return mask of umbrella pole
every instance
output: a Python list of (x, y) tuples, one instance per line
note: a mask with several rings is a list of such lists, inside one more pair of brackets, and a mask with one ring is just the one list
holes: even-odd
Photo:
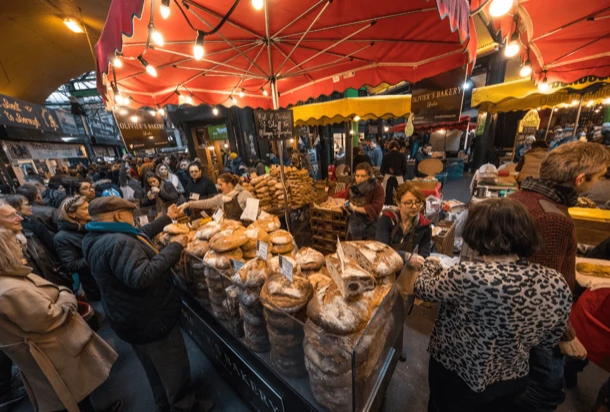
[[(290, 226), (288, 206), (288, 197), (286, 185), (285, 181), (284, 164), (284, 160), (283, 156), (284, 152), (284, 141), (279, 139), (279, 149), (280, 171), (280, 175), (285, 202), (284, 211), (287, 230), (290, 231)], [(274, 110), (279, 110), (279, 105), (278, 96), (275, 77), (270, 82), (271, 88), (271, 92), (273, 103)]]
[(577, 113), (575, 123), (573, 129), (572, 140), (574, 140), (580, 117), (582, 106), (583, 101), (584, 97), (584, 94), (581, 94)]
[(552, 106), (551, 108), (551, 112), (549, 118), (546, 130), (544, 138), (545, 143), (548, 135), (548, 132), (550, 127), (553, 115), (555, 106)]

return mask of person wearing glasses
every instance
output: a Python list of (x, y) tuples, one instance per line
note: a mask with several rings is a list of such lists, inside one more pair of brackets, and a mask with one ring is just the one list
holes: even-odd
[(377, 226), (376, 240), (388, 245), (397, 251), (406, 261), (417, 246), (417, 254), (411, 258), (411, 263), (421, 265), (426, 257), (431, 255), (432, 235), (431, 222), (425, 218), (422, 212), (425, 204), (425, 195), (410, 182), (406, 182), (398, 186), (394, 194), (394, 200), (398, 207), (389, 207), (382, 213)]

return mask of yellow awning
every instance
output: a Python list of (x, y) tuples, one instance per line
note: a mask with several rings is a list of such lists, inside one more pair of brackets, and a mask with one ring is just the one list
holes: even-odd
[[(572, 84), (554, 83), (549, 85), (548, 92), (541, 93), (533, 82), (529, 79), (519, 80), (491, 86), (481, 87), (474, 90), (472, 96), (472, 107), (479, 106), (479, 110), (492, 113), (553, 107), (571, 105), (575, 100), (580, 101), (580, 95), (578, 91), (601, 82), (589, 80), (598, 80), (597, 78), (591, 79), (585, 78)], [(606, 85), (594, 93), (588, 93), (584, 95), (583, 104), (596, 104), (610, 97), (610, 85)]]
[(355, 116), (359, 116), (361, 120), (384, 119), (405, 117), (410, 113), (411, 107), (411, 95), (391, 95), (387, 96), (376, 96), (352, 98), (347, 98), (326, 102), (292, 107), (295, 126), (312, 125), (326, 125), (345, 122), (352, 121)]

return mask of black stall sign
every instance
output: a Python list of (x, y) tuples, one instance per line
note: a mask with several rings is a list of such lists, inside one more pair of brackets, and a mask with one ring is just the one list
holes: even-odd
[(464, 92), (463, 86), (466, 78), (466, 65), (452, 70), (420, 81), (415, 84), (412, 89), (412, 96), (411, 111), (413, 114), (413, 122), (415, 125), (422, 124), (431, 124), (445, 122), (459, 121), (461, 112)]
[(254, 110), (254, 116), (256, 132), (259, 139), (270, 140), (282, 140), (292, 138), (293, 130), (293, 110), (281, 109), (279, 110)]
[(91, 118), (88, 118), (87, 121), (89, 129), (91, 135), (98, 138), (113, 139), (118, 139), (117, 131), (115, 125), (111, 123), (106, 122)]
[(0, 95), (0, 124), (5, 125), (38, 130), (48, 132), (56, 132), (61, 131), (60, 124), (54, 111), (46, 108), (42, 106), (33, 104), (6, 96)]
[(158, 113), (147, 110), (135, 110), (122, 108), (114, 112), (115, 119), (118, 125), (121, 135), (128, 150), (152, 149), (170, 147), (175, 147), (177, 144), (174, 138), (166, 132), (163, 117)]

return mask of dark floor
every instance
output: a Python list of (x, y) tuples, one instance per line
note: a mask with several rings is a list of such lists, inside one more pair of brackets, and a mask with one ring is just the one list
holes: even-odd
[[(417, 305), (405, 322), (404, 339), (407, 350), (407, 362), (398, 364), (387, 392), (382, 412), (426, 411), (428, 391), (427, 379), (428, 355), (426, 349), (436, 314), (436, 309)], [(94, 404), (99, 407), (105, 406), (115, 399), (123, 398), (125, 405), (124, 412), (154, 412), (154, 405), (152, 395), (142, 368), (129, 345), (117, 338), (105, 323), (99, 333), (102, 337), (112, 345), (119, 354), (119, 359), (113, 368), (111, 376), (92, 396)], [(220, 377), (206, 357), (202, 355), (198, 347), (186, 336), (187, 349), (189, 353), (193, 378), (201, 395), (212, 397), (216, 403), (216, 411), (228, 412), (249, 410), (245, 403), (241, 401), (236, 392)], [(594, 365), (590, 365), (579, 376), (578, 388), (568, 391), (566, 402), (556, 410), (560, 412), (580, 412), (591, 411), (599, 388), (608, 377), (608, 373)], [(444, 198), (468, 201), (468, 190), (470, 176), (460, 181), (448, 182), (444, 190)], [(27, 398), (13, 412), (31, 412), (32, 408)]]

